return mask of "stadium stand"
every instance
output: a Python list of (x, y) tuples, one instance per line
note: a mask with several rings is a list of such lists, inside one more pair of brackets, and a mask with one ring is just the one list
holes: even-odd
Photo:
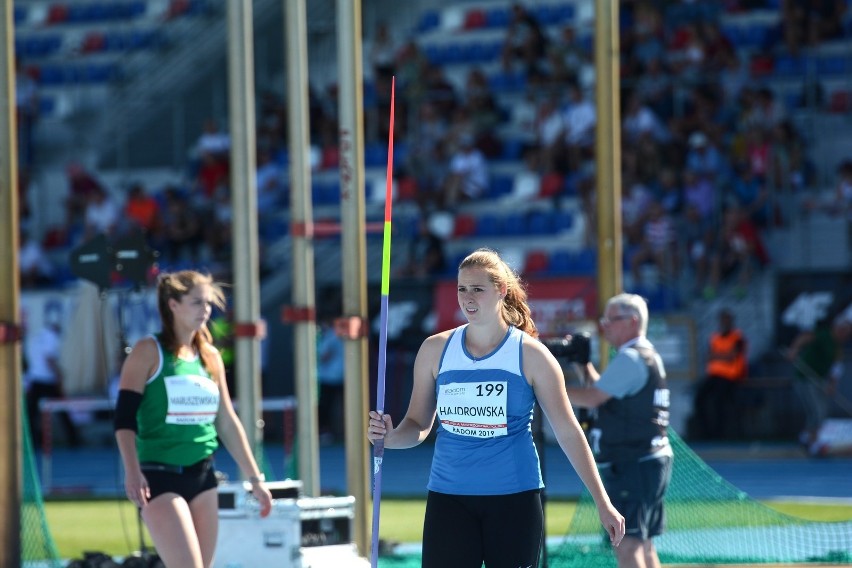
[[(653, 164), (674, 170), (678, 181), (688, 167), (686, 152), (690, 137), (703, 128), (732, 173), (744, 162), (758, 168), (767, 151), (738, 131), (741, 121), (783, 122), (791, 133), (785, 141), (769, 130), (769, 152), (799, 161), (781, 172), (759, 169), (766, 191), (753, 198), (763, 200), (757, 231), (769, 251), (769, 269), (802, 264), (810, 251), (785, 244), (814, 241), (802, 238), (813, 224), (825, 228), (825, 237), (846, 243), (844, 222), (820, 223), (827, 210), (814, 206), (811, 219), (801, 220), (795, 202), (825, 200), (833, 192), (834, 170), (842, 155), (844, 132), (830, 117), (849, 113), (849, 13), (843, 14), (839, 36), (820, 38), (801, 50), (787, 43), (785, 15), (776, 2), (674, 4), (659, 10), (652, 1), (625, 5), (621, 12), (624, 103), (629, 93), (638, 92), (643, 105), (636, 119), (641, 142), (625, 140), (624, 155), (627, 175), (653, 200), (663, 199), (678, 231), (678, 277), (656, 273), (652, 264), (639, 271), (648, 282), (634, 282), (626, 270), (626, 287), (646, 292), (655, 310), (669, 311), (726, 299), (759, 296), (762, 277), (750, 282), (700, 281), (692, 224), (684, 217), (690, 196), (663, 197)], [(567, 85), (577, 81), (588, 100), (593, 91), (589, 3), (551, 0), (525, 3), (530, 19), (539, 25), (547, 47), (532, 64), (509, 53), (517, 23), (511, 2), (414, 3), (398, 15), (399, 22), (395, 66), (403, 112), (395, 156), (397, 211), (412, 218), (425, 213), (418, 200), (425, 192), (441, 190), (418, 169), (418, 158), (440, 165), (446, 156), (425, 154), (418, 134), (418, 106), (427, 101), (448, 111), (440, 119), (439, 145), (450, 148), (460, 129), (475, 129), (478, 144), (488, 159), (488, 187), (482, 197), (455, 207), (452, 238), (445, 242), (450, 259), (480, 243), (505, 246), (524, 256), (522, 264), (539, 275), (594, 274), (593, 163), (581, 145), (576, 165), (553, 164), (550, 156), (572, 151), (551, 133), (565, 127), (574, 105), (563, 97)], [(63, 121), (87, 107), (79, 93), (99, 87), (102, 91), (88, 107), (121, 95), (114, 87), (146, 68), (134, 54), (160, 63), (165, 50), (182, 50), (201, 31), (178, 24), (223, 13), (216, 3), (200, 0), (140, 0), (113, 2), (72, 1), (15, 4), (16, 51), (28, 74), (38, 82), (44, 118), (57, 113)], [(319, 215), (335, 216), (339, 189), (335, 138), (321, 135), (335, 91), (320, 84), (311, 89), (317, 110), (311, 128), (317, 157), (311, 196)], [(383, 196), (386, 147), (376, 122), (388, 88), (368, 63), (365, 67), (365, 103), (368, 123), (365, 152), (367, 207), (376, 207)], [(264, 220), (260, 229), (264, 247), (286, 238), (288, 190), (283, 179), (283, 193), (277, 198), (278, 210)], [(713, 181), (715, 194), (704, 226), (721, 227), (721, 208), (739, 196), (731, 173)], [(149, 183), (150, 191), (159, 194), (166, 185), (177, 185), (188, 198), (197, 164), (192, 157), (170, 181)], [(558, 112), (553, 123), (537, 123), (542, 101), (554, 96)], [(637, 203), (634, 240), (642, 238), (645, 205)], [(279, 167), (287, 169), (287, 149), (277, 141), (272, 149)], [(849, 259), (849, 244), (824, 262), (833, 267)], [(366, 15), (365, 39), (383, 16), (376, 11)], [(662, 61), (662, 75), (653, 80), (644, 72)], [(71, 243), (67, 241), (51, 253), (58, 259)], [(655, 119), (662, 126), (655, 130), (642, 130)], [(761, 92), (769, 92), (775, 100), (761, 103)], [(638, 242), (627, 242), (626, 255), (637, 249)], [(472, 81), (475, 75), (485, 75), (484, 87)], [(316, 77), (330, 77), (329, 71), (318, 70)], [(706, 250), (710, 263), (718, 250)], [(441, 176), (439, 166), (426, 174)]]

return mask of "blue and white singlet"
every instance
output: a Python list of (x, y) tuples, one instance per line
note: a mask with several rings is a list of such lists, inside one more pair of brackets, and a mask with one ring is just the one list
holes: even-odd
[(510, 327), (503, 341), (492, 353), (480, 358), (472, 357), (465, 347), (467, 324), (455, 329), (444, 348), (436, 382), (438, 430), (428, 489), (437, 492), (460, 495), (502, 495), (543, 488), (538, 454), (533, 441), (531, 428), (535, 396), (522, 371), (522, 343), (526, 334), (514, 327)]

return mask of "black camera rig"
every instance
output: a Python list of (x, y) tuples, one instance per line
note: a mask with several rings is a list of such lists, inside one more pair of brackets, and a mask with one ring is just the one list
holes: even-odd
[(581, 332), (576, 334), (560, 338), (543, 339), (542, 342), (557, 359), (563, 359), (571, 363), (577, 363), (583, 366), (590, 361), (591, 351), (591, 335), (587, 332)]

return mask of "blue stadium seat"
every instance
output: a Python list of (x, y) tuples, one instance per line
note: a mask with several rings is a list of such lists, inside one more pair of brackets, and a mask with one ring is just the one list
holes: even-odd
[(211, 7), (207, 0), (191, 0), (188, 9), (186, 13), (188, 15), (199, 15), (207, 12)]
[(502, 229), (503, 234), (513, 236), (521, 236), (528, 233), (528, 227), (526, 214), (522, 212), (509, 212), (502, 220)]
[[(392, 225), (394, 232), (394, 236), (398, 235), (402, 238), (407, 239), (413, 239), (418, 237), (420, 228), (420, 220), (418, 214), (408, 214), (404, 215), (398, 215), (393, 221)], [(384, 219), (380, 220), (383, 224)]]
[(335, 204), (339, 198), (340, 192), (338, 184), (334, 182), (324, 182), (314, 180), (312, 183), (312, 202), (317, 205)]
[(553, 213), (552, 228), (553, 232), (557, 233), (570, 231), (573, 227), (575, 221), (574, 216), (574, 212), (570, 210), (558, 210)]
[(496, 60), (500, 55), (502, 51), (503, 41), (476, 41), (468, 44), (468, 56), (473, 63), (487, 63)]
[(409, 146), (407, 141), (403, 140), (396, 140), (395, 138), (394, 143), (393, 159), (395, 164), (403, 164), (408, 157), (409, 151)]
[(101, 13), (103, 8), (98, 4), (81, 4), (73, 3), (68, 5), (67, 20), (68, 23), (89, 23), (96, 22), (102, 18)]
[(549, 272), (556, 275), (565, 275), (569, 274), (573, 266), (573, 253), (566, 250), (559, 250), (551, 253), (549, 259)]
[(127, 17), (131, 19), (140, 17), (146, 14), (147, 9), (147, 5), (146, 0), (140, 0), (136, 1), (130, 2), (127, 5)]
[(365, 108), (372, 108), (376, 106), (377, 101), (377, 97), (374, 83), (370, 81), (364, 81), (363, 86), (363, 104)]
[(155, 29), (149, 29), (145, 30), (133, 30), (130, 34), (128, 42), (128, 47), (131, 49), (146, 49), (155, 47), (161, 44), (163, 37), (160, 31)]
[(279, 216), (273, 218), (267, 219), (260, 223), (259, 230), (259, 237), (265, 242), (275, 241), (287, 235), (289, 231), (289, 225), (287, 221)]
[(106, 32), (104, 35), (104, 49), (107, 51), (121, 51), (127, 48), (127, 43), (128, 39), (126, 34), (121, 31), (111, 31)]
[(532, 10), (533, 15), (541, 24), (560, 24), (573, 17), (573, 5), (570, 5), (570, 10), (565, 9), (567, 5), (549, 5), (545, 4), (537, 7)]
[(526, 86), (526, 75), (523, 73), (513, 73), (497, 72), (488, 78), (489, 87), (496, 94), (511, 92), (516, 92), (524, 90)]
[(56, 271), (52, 279), (54, 285), (60, 288), (62, 288), (78, 280), (77, 276), (72, 272), (68, 263), (59, 263), (56, 268)]
[(589, 248), (585, 248), (578, 252), (576, 256), (577, 268), (579, 270), (584, 274), (591, 274), (596, 271), (597, 263), (597, 253), (595, 249)]
[(45, 96), (40, 96), (39, 101), (39, 114), (43, 116), (47, 116), (52, 115), (54, 111), (56, 106), (56, 101), (53, 97)]
[(722, 27), (722, 34), (732, 42), (735, 48), (744, 49), (752, 49), (761, 47), (765, 45), (769, 33), (770, 27), (765, 24), (757, 23), (758, 24), (740, 25), (728, 25)]
[(549, 271), (554, 274), (572, 276), (586, 276), (595, 274), (597, 264), (596, 251), (590, 248), (586, 248), (579, 251), (565, 250), (554, 251), (550, 256), (549, 267)]
[(566, 196), (577, 196), (579, 192), (580, 175), (574, 172), (572, 172), (565, 176), (563, 194)]
[(523, 142), (517, 139), (510, 139), (512, 138), (502, 140), (502, 145), (500, 157), (501, 160), (510, 161), (516, 161), (521, 159), (523, 148)]
[(788, 77), (804, 75), (806, 68), (806, 62), (805, 58), (786, 55), (779, 55), (776, 59), (774, 67), (774, 71), (777, 76)]
[(424, 55), (428, 61), (434, 65), (439, 66), (444, 64), (445, 62), (441, 60), (442, 54), (442, 49), (440, 45), (426, 45), (421, 48)]
[(476, 223), (476, 236), (493, 236), (500, 235), (502, 231), (502, 224), (501, 220), (496, 214), (486, 213), (478, 216)]
[(514, 183), (513, 175), (495, 175), (491, 180), (487, 193), (487, 197), (492, 198), (498, 198), (505, 195), (509, 195), (512, 191)]
[(492, 43), (488, 43), (479, 41), (468, 41), (460, 46), (460, 63), (477, 64), (491, 62), (495, 57), (492, 47)]
[(47, 86), (55, 86), (64, 84), (66, 81), (66, 75), (65, 71), (61, 66), (53, 64), (40, 66), (38, 73), (38, 81), (40, 85)]
[(467, 255), (468, 251), (463, 253), (458, 253), (452, 256), (446, 264), (444, 270), (444, 275), (450, 277), (455, 277), (457, 274), (458, 267)]
[(503, 7), (504, 8), (498, 8), (487, 10), (485, 14), (486, 18), (486, 27), (495, 28), (505, 27), (509, 24), (510, 15), (507, 8)]
[(488, 83), (491, 90), (496, 94), (504, 93), (511, 90), (512, 81), (511, 76), (505, 73), (499, 72), (488, 77)]
[(13, 12), (13, 20), (15, 25), (23, 24), (27, 18), (27, 8), (23, 6), (18, 5), (14, 5)]
[(643, 297), (646, 301), (651, 312), (665, 312), (675, 310), (679, 308), (680, 304), (677, 292), (670, 287), (663, 285), (652, 287), (639, 285), (628, 291)]
[(797, 92), (792, 91), (784, 92), (783, 99), (785, 106), (789, 109), (797, 109), (803, 107), (803, 101), (802, 94)]
[(80, 81), (90, 83), (105, 83), (118, 78), (120, 75), (120, 71), (118, 65), (113, 63), (99, 63), (86, 66), (82, 73), (78, 76)]
[(374, 142), (365, 144), (365, 167), (374, 167), (386, 165), (387, 159), (387, 148), (384, 144), (377, 142)]
[(528, 213), (526, 221), (527, 233), (533, 235), (545, 235), (554, 233), (555, 221), (555, 212), (551, 210), (542, 210), (540, 211), (532, 211)]
[(51, 35), (28, 36), (20, 36), (15, 38), (15, 50), (18, 55), (25, 59), (33, 59), (48, 56), (58, 51), (62, 46), (63, 39), (61, 34), (50, 34)]
[(817, 72), (820, 77), (833, 76), (840, 76), (845, 75), (850, 67), (849, 64), (849, 60), (846, 56), (834, 55), (829, 55), (818, 58), (816, 62)]
[(554, 6), (554, 11), (553, 16), (555, 22), (562, 23), (573, 21), (575, 17), (575, 4), (571, 3), (565, 3)]
[(436, 11), (425, 11), (421, 16), (415, 30), (420, 33), (424, 33), (436, 28), (440, 25), (440, 14)]
[(276, 164), (286, 168), (290, 167), (289, 166), (289, 153), (287, 149), (281, 148), (275, 153), (274, 160)]

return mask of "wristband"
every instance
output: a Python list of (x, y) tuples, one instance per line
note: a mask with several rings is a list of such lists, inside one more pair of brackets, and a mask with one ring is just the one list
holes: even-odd
[(251, 485), (256, 485), (258, 484), (266, 481), (265, 476), (262, 472), (261, 474), (255, 476), (251, 476), (247, 479)]

